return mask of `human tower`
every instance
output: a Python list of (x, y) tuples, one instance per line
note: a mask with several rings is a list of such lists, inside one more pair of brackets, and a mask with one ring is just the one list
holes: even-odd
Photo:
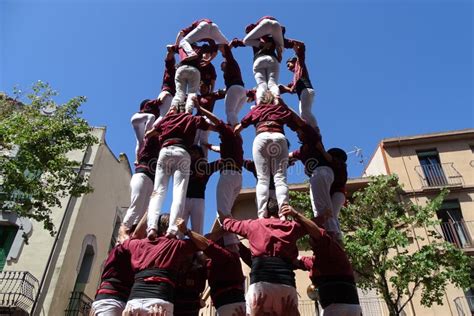
[[(247, 26), (242, 40), (236, 38), (229, 42), (215, 23), (208, 19), (198, 20), (179, 32), (175, 43), (167, 46), (162, 88), (157, 99), (143, 101), (131, 121), (137, 138), (135, 172), (131, 180), (131, 203), (119, 231), (119, 242), (111, 251), (105, 263), (101, 281), (92, 310), (95, 315), (197, 315), (209, 294), (219, 316), (244, 315), (299, 315), (294, 269), (309, 270), (311, 280), (319, 295), (315, 307), (322, 306), (324, 315), (360, 315), (361, 311), (352, 269), (343, 248), (337, 216), (345, 200), (344, 188), (347, 178), (346, 153), (338, 147), (325, 151), (316, 119), (311, 110), (315, 95), (305, 63), (305, 44), (301, 41), (285, 38), (285, 29), (275, 17), (265, 16), (255, 23)], [(286, 173), (295, 160), (301, 160), (309, 178), (314, 218), (310, 220), (290, 207)], [(237, 220), (232, 217), (231, 210), (241, 188), (243, 167), (254, 173), (257, 179), (256, 192), (257, 220)], [(203, 236), (206, 185), (211, 175), (218, 170), (220, 174), (216, 191), (218, 228)], [(252, 47), (254, 56), (253, 70), (257, 87), (249, 90), (245, 88), (239, 65), (231, 52), (238, 47)], [(278, 84), (283, 49), (293, 49), (296, 55), (285, 62), (288, 70), (294, 73), (292, 82), (288, 85)], [(241, 131), (253, 124), (257, 132), (253, 141), (252, 160), (244, 160)], [(222, 54), (221, 68), (226, 88), (215, 91), (216, 70), (211, 62), (218, 53)], [(313, 257), (299, 257), (296, 241), (309, 233)], [(302, 146), (290, 153), (284, 131), (285, 125), (297, 134)], [(282, 93), (297, 93), (299, 100), (299, 114), (286, 105)], [(213, 114), (214, 103), (224, 98), (226, 118), (224, 122)], [(171, 176), (173, 178), (172, 201), (169, 214), (162, 209)], [(241, 260), (250, 267), (250, 287), (245, 291)], [(208, 144), (209, 131), (219, 133), (220, 146)], [(239, 113), (247, 101), (256, 103), (239, 122)], [(220, 159), (208, 163), (208, 150), (220, 152)], [(238, 236), (248, 240), (248, 248), (242, 244)], [(206, 280), (211, 290), (204, 294)], [(181, 60), (176, 64), (175, 55)]]

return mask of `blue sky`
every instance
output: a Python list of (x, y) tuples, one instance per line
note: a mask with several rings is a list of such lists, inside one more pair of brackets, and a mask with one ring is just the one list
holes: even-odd
[[(356, 146), (363, 149), (364, 163), (368, 162), (378, 142), (383, 138), (473, 127), (473, 2), (465, 0), (359, 1), (355, 0), (337, 1), (178, 1), (46, 1), (0, 0), (0, 91), (11, 92), (15, 85), (25, 90), (36, 80), (48, 81), (60, 94), (57, 100), (61, 102), (78, 95), (87, 95), (88, 101), (83, 107), (84, 117), (94, 126), (107, 126), (107, 142), (116, 155), (124, 151), (132, 162), (135, 145), (130, 119), (142, 99), (156, 97), (160, 90), (166, 44), (174, 42), (177, 32), (197, 18), (211, 18), (228, 38), (243, 37), (245, 26), (265, 15), (276, 16), (287, 28), (287, 37), (305, 41), (307, 48), (307, 65), (317, 94), (313, 108), (320, 125), (326, 147), (340, 147), (350, 152)], [(234, 52), (243, 72), (246, 87), (252, 88), (255, 84), (252, 74), (252, 56), (250, 48), (238, 48)], [(217, 173), (208, 184), (206, 206), (206, 228), (213, 221)], [(349, 155), (349, 173), (351, 177), (361, 176), (364, 165), (357, 156)], [(254, 135), (253, 127), (243, 132), (245, 156), (251, 158), (251, 146)], [(289, 183), (305, 181), (301, 168), (289, 170)], [(255, 187), (255, 180), (251, 174), (244, 172), (244, 187)], [(283, 65), (280, 77), (280, 83), (290, 83), (291, 75)], [(286, 102), (297, 110), (297, 96), (284, 95)], [(224, 118), (223, 103), (216, 103), (215, 114)], [(295, 136), (288, 132), (292, 150), (298, 146)], [(222, 76), (219, 71), (216, 88), (224, 87)], [(248, 111), (249, 105), (240, 112), (240, 118)], [(212, 135), (210, 141), (217, 144), (217, 135)], [(292, 51), (286, 51), (284, 60), (292, 55)], [(220, 56), (213, 62), (218, 70)], [(211, 153), (210, 160), (218, 157)]]

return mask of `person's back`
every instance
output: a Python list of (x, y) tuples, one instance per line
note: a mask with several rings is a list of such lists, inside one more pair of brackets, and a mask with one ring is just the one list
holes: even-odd
[(153, 306), (160, 306), (172, 315), (174, 306), (176, 282), (177, 282), (177, 274), (186, 256), (198, 250), (191, 241), (163, 237), (169, 225), (169, 214), (164, 214), (159, 216), (157, 234), (159, 236), (154, 239), (132, 239), (126, 240), (123, 244), (124, 250), (130, 254), (132, 268), (135, 275), (135, 281), (131, 290), (127, 307), (140, 312), (149, 312)]
[(289, 298), (296, 303), (297, 299), (295, 276), (293, 269), (293, 262), (297, 259), (298, 251), (296, 244), (297, 240), (306, 234), (305, 229), (298, 223), (293, 221), (283, 220), (278, 218), (278, 207), (269, 207), (267, 202), (267, 211), (271, 218), (261, 218), (254, 220), (245, 220), (241, 221), (230, 218), (224, 218), (223, 225), (224, 230), (238, 234), (248, 239), (252, 256), (252, 265), (250, 275), (250, 286), (248, 290), (246, 298), (247, 304), (247, 313), (251, 313), (253, 300), (259, 295), (267, 295), (268, 297), (264, 304), (264, 310), (273, 310), (279, 312), (282, 308), (282, 298)]

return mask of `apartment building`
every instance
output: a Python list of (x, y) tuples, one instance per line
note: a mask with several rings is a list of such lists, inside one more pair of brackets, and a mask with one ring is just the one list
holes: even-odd
[[(402, 198), (410, 199), (413, 203), (421, 205), (438, 194), (442, 188), (447, 188), (450, 192), (437, 215), (441, 222), (438, 231), (446, 240), (453, 243), (470, 255), (474, 255), (474, 129), (463, 130), (403, 137), (383, 139), (378, 145), (361, 178), (349, 179), (347, 187), (349, 200), (352, 193), (366, 187), (370, 176), (385, 174), (397, 174), (404, 189)], [(474, 290), (464, 291), (448, 285), (442, 306), (435, 305), (430, 308), (423, 307), (419, 304), (420, 296), (416, 294), (413, 302), (405, 310), (405, 315), (441, 316), (452, 315), (474, 315)], [(256, 218), (255, 188), (242, 189), (234, 205), (233, 214), (238, 219)], [(315, 315), (314, 302), (310, 300), (306, 292), (310, 282), (306, 272), (295, 271), (300, 304), (301, 315)], [(383, 300), (374, 293), (366, 293), (359, 291), (364, 316), (371, 315), (376, 316), (389, 315)], [(292, 184), (289, 190), (308, 191), (308, 184)], [(423, 229), (417, 229), (416, 234), (425, 238), (425, 242), (431, 241)], [(244, 265), (245, 273), (250, 271)], [(416, 247), (420, 245), (412, 245), (412, 250)], [(209, 312), (202, 315), (213, 315)], [(301, 256), (308, 253), (302, 251)]]
[[(437, 215), (441, 222), (438, 231), (446, 240), (454, 244), (470, 256), (474, 255), (474, 129), (461, 130), (402, 137), (383, 139), (378, 145), (364, 172), (364, 176), (387, 174), (397, 174), (404, 190), (403, 197), (409, 199), (417, 205), (424, 205), (428, 199), (435, 197), (444, 188), (448, 189), (449, 193)], [(418, 304), (420, 296), (415, 296), (414, 302), (407, 311), (407, 315), (471, 315), (474, 311), (474, 303), (473, 290), (464, 291), (451, 286), (447, 288), (442, 307), (435, 305), (431, 308), (424, 308)], [(415, 232), (425, 238), (425, 242), (431, 241), (423, 229), (419, 229)]]

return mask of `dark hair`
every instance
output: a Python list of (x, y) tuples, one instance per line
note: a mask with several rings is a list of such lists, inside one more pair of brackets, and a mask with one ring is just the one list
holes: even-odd
[(290, 62), (296, 62), (298, 58), (297, 56), (293, 56), (291, 57), (286, 61), (287, 63)]
[(278, 204), (276, 200), (272, 198), (269, 198), (267, 202), (267, 216), (270, 217), (275, 216), (273, 217), (278, 217), (279, 211), (279, 209)]
[(348, 157), (347, 156), (346, 152), (340, 148), (332, 148), (327, 151), (330, 155), (343, 161), (346, 162)]
[(140, 110), (141, 112), (144, 108), (146, 104), (146, 103), (150, 101), (150, 99), (143, 99), (145, 100), (141, 101), (140, 106)]
[(157, 235), (160, 236), (161, 236), (165, 235), (167, 230), (169, 226), (169, 214), (167, 213), (163, 214), (160, 214), (158, 218), (157, 225)]

